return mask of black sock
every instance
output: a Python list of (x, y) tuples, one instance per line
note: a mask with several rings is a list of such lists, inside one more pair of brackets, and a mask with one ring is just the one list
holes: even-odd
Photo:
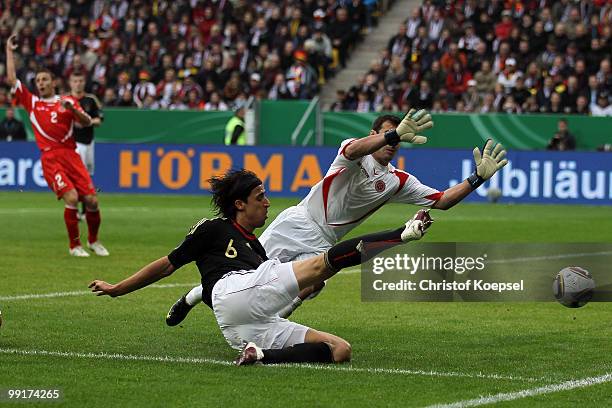
[(269, 349), (263, 350), (264, 356), (261, 362), (265, 364), (294, 363), (333, 363), (333, 355), (330, 346), (325, 343), (321, 342), (319, 343), (302, 343), (281, 349)]
[(392, 247), (403, 243), (401, 239), (401, 234), (404, 230), (404, 226), (396, 230), (386, 231), (362, 236), (337, 243), (326, 252), (325, 259), (328, 266), (335, 271), (352, 266), (358, 265), (383, 251)]

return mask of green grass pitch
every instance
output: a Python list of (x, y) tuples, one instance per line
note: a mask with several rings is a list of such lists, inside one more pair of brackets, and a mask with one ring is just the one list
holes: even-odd
[[(298, 407), (359, 406), (422, 406), (459, 402), (458, 406), (468, 406), (471, 399), (538, 388), (577, 379), (597, 377), (602, 383), (504, 401), (501, 406), (610, 406), (612, 402), (612, 378), (600, 377), (612, 371), (612, 304), (594, 302), (581, 309), (567, 309), (556, 303), (361, 303), (359, 273), (341, 274), (331, 279), (324, 293), (294, 313), (293, 320), (343, 337), (353, 345), (353, 362), (333, 367), (316, 366), (236, 367), (228, 364), (236, 355), (225, 342), (208, 307), (198, 306), (178, 328), (165, 327), (164, 319), (169, 306), (200, 278), (194, 265), (187, 266), (155, 286), (118, 299), (98, 298), (84, 292), (94, 277), (116, 282), (175, 248), (194, 221), (211, 215), (208, 196), (101, 195), (102, 221), (101, 239), (111, 252), (110, 258), (73, 259), (67, 253), (61, 206), (50, 193), (0, 193), (0, 307), (5, 321), (0, 329), (0, 388), (60, 388), (64, 395), (59, 405), (76, 407), (95, 406), (165, 407), (172, 406), (294, 406)], [(436, 222), (425, 239), (431, 242), (612, 242), (612, 207), (461, 204), (447, 212), (434, 211)], [(397, 227), (415, 212), (414, 208), (389, 204), (354, 231), (353, 235)], [(273, 199), (269, 221), (297, 199)], [(22, 299), (18, 296), (67, 292), (63, 296)]]

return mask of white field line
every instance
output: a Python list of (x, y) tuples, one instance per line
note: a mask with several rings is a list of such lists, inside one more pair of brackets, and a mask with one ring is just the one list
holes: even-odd
[[(195, 207), (191, 208), (164, 208), (142, 207), (106, 207), (101, 211), (108, 212), (140, 212), (161, 211), (183, 211), (192, 209), (197, 210)], [(5, 208), (0, 210), (0, 214), (47, 214), (58, 213), (62, 209), (58, 207), (59, 208), (31, 208), (9, 209)]]
[[(612, 255), (612, 251), (603, 251), (599, 252), (588, 252), (582, 253), (564, 254), (545, 256), (523, 257), (505, 259), (493, 260), (487, 260), (487, 264), (498, 264), (515, 263), (536, 261), (547, 260), (552, 260), (572, 258), (577, 257), (600, 256)], [(339, 275), (346, 274), (354, 274), (361, 273), (361, 270), (358, 268), (350, 268), (340, 272)]]
[[(488, 261), (489, 264), (499, 264), (521, 262), (562, 259), (578, 257), (601, 256), (612, 255), (612, 251), (603, 251), (599, 252), (591, 252), (583, 253), (563, 254), (546, 256), (528, 257), (522, 257)], [(87, 291), (73, 291), (71, 292), (59, 292), (44, 294), (30, 294), (0, 297), (0, 301), (24, 300), (28, 299), (49, 298), (73, 296), (81, 296), (91, 293)], [(339, 276), (357, 274), (361, 273), (361, 269), (358, 267), (353, 267), (342, 271), (337, 275)], [(149, 287), (159, 288), (193, 286), (197, 285), (197, 283), (192, 284), (168, 284), (152, 285)]]
[[(30, 294), (7, 296), (0, 296), (0, 301), (4, 301), (25, 300), (33, 299), (54, 298), (60, 297), (81, 296), (90, 295), (93, 293), (90, 291), (84, 290), (82, 291), (76, 291), (58, 292), (39, 294)], [(154, 284), (147, 287), (150, 288), (155, 288), (159, 289), (179, 287), (194, 287), (200, 283), (171, 283), (169, 284)]]
[(612, 251), (603, 251), (599, 252), (588, 252), (568, 254), (564, 254), (545, 256), (524, 257), (505, 259), (487, 261), (487, 263), (492, 264), (514, 263), (517, 262), (527, 262), (545, 260), (551, 260), (571, 258), (577, 257), (600, 256), (612, 255)]
[[(20, 300), (41, 299), (65, 297), (90, 295), (93, 292), (85, 290), (80, 291), (70, 291), (60, 292), (28, 294), (5, 296), (0, 296), (0, 301), (15, 301)], [(154, 284), (147, 287), (150, 288), (157, 288), (161, 289), (165, 288), (184, 287), (194, 287), (200, 283), (174, 283), (172, 284)], [(351, 274), (360, 273), (359, 268), (349, 268), (339, 274), (341, 276), (344, 274)]]
[[(266, 365), (262, 367), (289, 368), (294, 368), (308, 370), (374, 374), (402, 375), (407, 376), (452, 377), (480, 379), (505, 380), (527, 382), (536, 382), (545, 381), (545, 378), (534, 378), (495, 374), (477, 373), (446, 372), (384, 368), (363, 368), (348, 366), (302, 364), (285, 364), (281, 365)], [(137, 361), (188, 364), (205, 364), (225, 366), (232, 366), (232, 362), (207, 358), (178, 357), (164, 356), (136, 355), (99, 352), (95, 353), (36, 350), (0, 349), (0, 354), (6, 354), (28, 356), (41, 356), (67, 358), (101, 359), (108, 360)]]
[(612, 381), (612, 374), (608, 373), (597, 377), (591, 377), (575, 380), (571, 380), (556, 384), (552, 384), (540, 387), (512, 392), (506, 393), (501, 393), (469, 400), (458, 401), (453, 403), (433, 405), (426, 408), (461, 408), (478, 406), (497, 403), (507, 401), (511, 401), (524, 398), (558, 392), (581, 388)]

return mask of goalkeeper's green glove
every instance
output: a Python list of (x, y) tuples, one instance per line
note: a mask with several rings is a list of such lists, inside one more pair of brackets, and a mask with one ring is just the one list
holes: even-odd
[(411, 109), (406, 115), (396, 129), (385, 133), (385, 137), (389, 145), (395, 145), (401, 141), (416, 144), (423, 144), (427, 142), (427, 137), (416, 134), (433, 127), (433, 122), (430, 114), (424, 109), (417, 111)]
[(475, 147), (473, 151), (474, 160), (476, 165), (476, 171), (467, 179), (473, 189), (477, 188), (508, 163), (508, 160), (504, 158), (506, 154), (506, 151), (500, 143), (495, 144), (495, 143), (492, 139), (488, 139), (483, 149), (482, 154), (479, 148)]

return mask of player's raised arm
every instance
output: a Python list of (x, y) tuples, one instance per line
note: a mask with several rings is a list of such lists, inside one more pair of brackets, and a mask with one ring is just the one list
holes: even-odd
[(89, 284), (89, 288), (98, 296), (107, 295), (113, 297), (121, 296), (147, 286), (159, 280), (172, 274), (176, 269), (169, 260), (167, 255), (152, 262), (134, 274), (115, 285), (99, 280), (95, 280)]
[(17, 48), (16, 35), (14, 34), (7, 39), (6, 48), (6, 60), (7, 78), (7, 82), (10, 87), (14, 87), (17, 81), (15, 66), (14, 57), (14, 52)]
[(474, 148), (473, 153), (476, 169), (472, 175), (462, 182), (446, 190), (441, 198), (431, 208), (447, 210), (461, 201), (468, 195), (482, 184), (508, 163), (508, 159), (505, 159), (506, 151), (500, 143), (496, 144), (489, 138), (484, 147), (482, 153), (478, 147)]
[(395, 146), (401, 141), (416, 144), (423, 144), (427, 142), (427, 138), (416, 134), (433, 127), (433, 122), (430, 115), (424, 110), (415, 111), (414, 109), (407, 113), (396, 129), (381, 133), (375, 133), (374, 131), (368, 136), (354, 141), (349, 144), (344, 151), (345, 156), (350, 160), (354, 160), (373, 153), (379, 149), (386, 145)]
[(71, 111), (74, 115), (77, 120), (82, 127), (87, 127), (92, 125), (92, 120), (90, 116), (80, 108), (76, 108), (73, 101), (69, 99), (64, 99), (62, 102), (62, 106), (66, 109)]

